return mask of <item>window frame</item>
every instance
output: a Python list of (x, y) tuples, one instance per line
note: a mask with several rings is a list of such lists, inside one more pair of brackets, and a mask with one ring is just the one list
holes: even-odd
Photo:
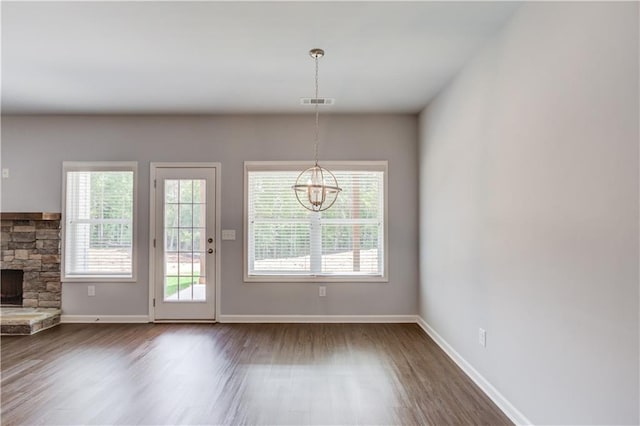
[(248, 181), (248, 172), (253, 171), (296, 171), (300, 172), (314, 165), (308, 161), (244, 161), (243, 222), (244, 229), (243, 236), (243, 279), (245, 283), (276, 282), (301, 283), (356, 282), (360, 283), (371, 282), (389, 282), (389, 259), (388, 226), (389, 219), (388, 210), (388, 161), (383, 159), (378, 161), (322, 161), (320, 165), (332, 171), (383, 171), (383, 250), (382, 275), (280, 275), (276, 274), (258, 275), (249, 275), (249, 225), (248, 198), (249, 194)]
[[(138, 161), (63, 161), (62, 168), (62, 199), (61, 232), (61, 282), (93, 283), (108, 282), (112, 283), (127, 282), (137, 282), (138, 260), (138, 228), (137, 224), (138, 204)], [(67, 238), (66, 219), (67, 195), (67, 173), (74, 171), (86, 171), (90, 172), (111, 171), (128, 171), (133, 172), (133, 201), (132, 224), (132, 245), (131, 276), (121, 276), (93, 274), (79, 275), (68, 276), (66, 270), (66, 242)]]

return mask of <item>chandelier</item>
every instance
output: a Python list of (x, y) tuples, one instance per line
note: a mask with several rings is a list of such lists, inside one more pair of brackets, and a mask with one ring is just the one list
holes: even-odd
[(314, 166), (303, 171), (298, 177), (295, 184), (292, 187), (299, 203), (305, 208), (311, 211), (317, 212), (329, 209), (335, 202), (341, 190), (334, 174), (326, 168), (321, 167), (318, 163), (319, 123), (319, 106), (320, 100), (318, 96), (318, 62), (320, 58), (324, 56), (324, 50), (320, 49), (313, 49), (308, 52), (315, 62), (315, 98), (311, 101), (315, 106), (315, 127), (314, 150)]

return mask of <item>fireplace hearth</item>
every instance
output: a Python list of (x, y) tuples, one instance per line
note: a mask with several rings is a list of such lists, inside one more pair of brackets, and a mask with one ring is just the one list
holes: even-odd
[(61, 263), (60, 213), (13, 213), (1, 212), (1, 250), (0, 255), (1, 284), (0, 335), (32, 334), (56, 325), (60, 322), (61, 290), (60, 261)]

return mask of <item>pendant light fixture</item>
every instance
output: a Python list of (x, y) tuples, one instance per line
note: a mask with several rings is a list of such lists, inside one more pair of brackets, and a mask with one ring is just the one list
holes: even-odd
[(295, 184), (292, 188), (299, 203), (308, 210), (316, 212), (327, 210), (334, 204), (341, 190), (334, 174), (327, 169), (321, 167), (318, 163), (319, 125), (319, 108), (320, 100), (318, 96), (318, 60), (324, 56), (324, 50), (315, 48), (309, 51), (310, 56), (315, 60), (315, 98), (311, 101), (315, 106), (315, 127), (314, 150), (314, 166), (303, 171), (298, 177)]

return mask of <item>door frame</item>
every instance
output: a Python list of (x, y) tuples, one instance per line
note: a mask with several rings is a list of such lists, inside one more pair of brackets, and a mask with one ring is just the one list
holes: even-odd
[[(220, 269), (221, 263), (221, 225), (220, 221), (221, 213), (221, 162), (150, 162), (150, 170), (149, 191), (150, 195), (149, 214), (149, 283), (148, 281), (149, 292), (148, 309), (150, 322), (186, 322), (190, 323), (199, 322), (211, 323), (212, 322), (218, 322), (220, 317), (221, 296), (220, 285), (221, 273)], [(206, 167), (215, 169), (215, 239), (215, 281), (214, 285), (215, 291), (215, 307), (214, 320), (156, 320), (155, 315), (155, 309), (153, 301), (155, 296), (156, 270), (154, 239), (156, 239), (155, 231), (156, 227), (155, 209), (156, 203), (155, 175), (158, 168), (191, 168)]]

